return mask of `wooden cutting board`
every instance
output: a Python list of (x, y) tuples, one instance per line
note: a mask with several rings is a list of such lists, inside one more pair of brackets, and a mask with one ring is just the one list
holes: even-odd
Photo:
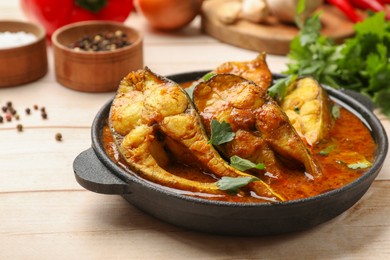
[[(264, 51), (271, 54), (286, 55), (289, 51), (289, 46), (291, 41), (299, 32), (298, 28), (292, 24), (281, 23), (274, 17), (270, 15), (264, 23), (260, 24), (252, 23), (244, 20), (240, 20), (232, 25), (227, 25), (220, 22), (217, 15), (217, 11), (223, 3), (230, 1), (240, 1), (238, 0), (208, 0), (203, 3), (202, 10), (202, 30), (211, 36), (223, 42), (243, 48), (260, 52)], [(332, 6), (325, 4), (322, 8), (321, 22), (322, 20), (322, 34), (334, 40), (338, 43), (354, 35), (353, 24), (339, 10)]]

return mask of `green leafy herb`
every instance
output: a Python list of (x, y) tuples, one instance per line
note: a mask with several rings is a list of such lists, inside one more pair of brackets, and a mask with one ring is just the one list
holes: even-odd
[(273, 98), (278, 101), (281, 101), (286, 96), (288, 88), (288, 86), (296, 80), (297, 76), (298, 75), (290, 75), (290, 76), (276, 80), (274, 84), (268, 89), (268, 94)]
[(340, 116), (340, 106), (339, 106), (335, 104), (335, 105), (332, 106), (331, 112), (334, 119), (338, 119)]
[(217, 183), (218, 188), (221, 190), (227, 191), (233, 193), (237, 193), (239, 189), (247, 185), (251, 182), (256, 181), (260, 180), (259, 179), (255, 177), (239, 177), (235, 178), (231, 177), (222, 177)]
[(305, 11), (306, 1), (304, 0), (299, 0), (296, 7), (296, 14), (300, 15), (301, 14)]
[(202, 80), (205, 81), (209, 80), (212, 76), (216, 75), (214, 72), (210, 72), (208, 73), (202, 77)]
[(334, 150), (335, 146), (336, 145), (331, 145), (329, 146), (323, 150), (320, 151), (319, 154), (325, 156), (329, 155), (330, 152)]
[(221, 123), (216, 120), (213, 119), (211, 122), (211, 136), (209, 142), (210, 143), (214, 145), (218, 145), (229, 142), (233, 140), (235, 136), (235, 134), (232, 130), (230, 124), (225, 121)]
[(211, 78), (211, 77), (215, 75), (215, 73), (211, 72), (210, 72), (206, 74), (199, 80), (194, 82), (191, 86), (186, 88), (185, 90), (191, 99), (192, 101), (193, 97), (193, 93), (195, 88), (197, 84), (202, 81), (206, 81)]
[(304, 19), (303, 15), (306, 8), (306, 1), (304, 0), (298, 0), (298, 2), (296, 6), (295, 13), (295, 22), (301, 29)]
[(372, 166), (372, 163), (366, 160), (364, 161), (363, 161), (355, 163), (348, 164), (347, 167), (351, 169), (360, 169), (358, 168), (363, 169), (368, 168)]
[(390, 117), (390, 79), (390, 52), (388, 48), (390, 45), (390, 22), (386, 21), (384, 12), (377, 12), (354, 26), (355, 36), (347, 40), (339, 46), (320, 34), (321, 28), (321, 22), (318, 14), (314, 15), (305, 21), (297, 37), (293, 39), (290, 45), (289, 60), (288, 69), (285, 73), (292, 75), (307, 76), (311, 76), (317, 79), (320, 83), (328, 85), (335, 88), (344, 88), (353, 90), (361, 93), (371, 98), (375, 105), (379, 108), (381, 108), (383, 113)]
[(257, 169), (261, 170), (265, 169), (265, 165), (262, 163), (256, 164), (248, 160), (242, 158), (238, 156), (235, 155), (230, 158), (230, 164), (235, 168), (241, 171), (245, 171), (249, 169)]

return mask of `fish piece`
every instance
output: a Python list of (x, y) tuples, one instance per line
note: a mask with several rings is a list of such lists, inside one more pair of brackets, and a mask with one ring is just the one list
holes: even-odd
[(331, 129), (334, 123), (334, 120), (331, 113), (331, 102), (326, 92), (315, 79), (308, 77), (302, 77), (294, 81), (288, 86), (287, 95), (283, 98), (279, 104), (289, 118), (291, 123), (298, 133), (310, 146), (322, 140), (328, 138)]
[[(131, 169), (137, 173), (154, 182), (173, 188), (215, 194), (220, 194), (224, 192), (219, 190), (216, 183), (204, 183), (183, 178), (170, 173), (165, 168), (171, 160), (182, 161), (206, 170), (218, 177), (228, 176), (233, 177), (254, 177), (248, 174), (241, 172), (227, 164), (210, 143), (203, 129), (198, 115), (185, 91), (176, 83), (155, 74), (147, 68), (145, 69), (130, 73), (122, 80), (110, 111), (109, 124), (119, 151)], [(281, 201), (285, 199), (277, 194), (263, 181), (259, 180), (247, 184), (248, 188), (267, 200), (274, 201)], [(132, 113), (139, 110), (140, 114)], [(168, 155), (174, 155), (173, 159)]]
[(257, 86), (253, 82), (232, 74), (216, 74), (208, 80), (200, 83), (195, 87), (193, 95), (193, 101), (205, 127), (207, 134), (211, 135), (210, 125), (212, 120), (225, 121), (229, 123), (236, 135), (235, 139), (229, 143), (220, 145), (221, 152), (228, 157), (235, 155), (245, 159), (248, 159), (255, 163), (265, 163), (267, 171), (277, 174), (284, 171), (279, 158), (281, 158), (284, 165), (288, 164), (289, 167), (297, 165), (303, 165), (306, 172), (316, 177), (321, 176), (321, 170), (314, 161), (309, 151), (295, 130), (290, 123), (287, 116), (273, 99), (268, 95), (266, 90)]
[(266, 62), (266, 54), (262, 51), (255, 59), (250, 61), (238, 62), (237, 61), (229, 62), (224, 63), (217, 67), (213, 72), (217, 74), (232, 74), (237, 75), (252, 81), (256, 83), (260, 87), (264, 89), (268, 89), (268, 88), (272, 83), (272, 74)]

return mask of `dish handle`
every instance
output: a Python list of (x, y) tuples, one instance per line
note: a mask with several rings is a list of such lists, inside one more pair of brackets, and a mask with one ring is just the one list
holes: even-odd
[(100, 161), (91, 147), (78, 155), (75, 159), (73, 163), (73, 167), (76, 179), (79, 184), (83, 187), (91, 191), (104, 194), (112, 194), (119, 195), (131, 193), (129, 189), (129, 185), (125, 182), (116, 176), (111, 173)]

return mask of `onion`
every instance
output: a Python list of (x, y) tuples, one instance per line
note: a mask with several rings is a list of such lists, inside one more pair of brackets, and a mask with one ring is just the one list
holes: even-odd
[(151, 26), (156, 29), (167, 30), (175, 30), (183, 28), (187, 25), (200, 13), (201, 7), (203, 0), (135, 0), (134, 2), (135, 8), (143, 14), (143, 15)]

